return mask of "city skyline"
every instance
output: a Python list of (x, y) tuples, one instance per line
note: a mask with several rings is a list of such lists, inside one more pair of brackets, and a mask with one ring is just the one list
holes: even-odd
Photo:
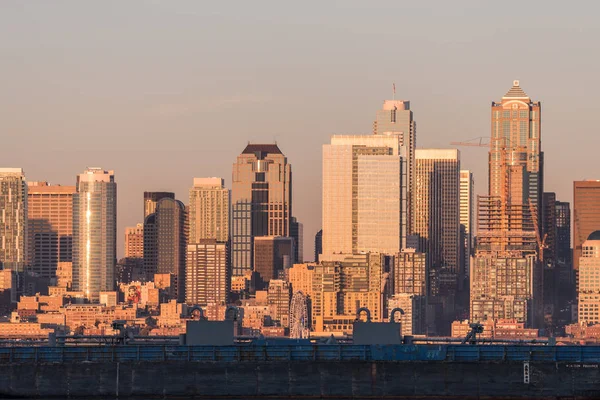
[[(29, 180), (74, 185), (72, 175), (88, 166), (100, 165), (115, 170), (120, 186), (118, 232), (143, 220), (138, 200), (143, 191), (169, 190), (185, 200), (190, 179), (200, 176), (221, 176), (231, 187), (231, 163), (249, 140), (255, 143), (277, 142), (295, 168), (295, 215), (304, 225), (306, 244), (320, 228), (320, 193), (312, 193), (312, 183), (321, 179), (319, 148), (334, 134), (371, 134), (375, 113), (385, 99), (393, 99), (392, 84), (396, 85), (396, 99), (408, 99), (418, 125), (417, 147), (444, 148), (452, 141), (488, 135), (489, 129), (489, 102), (505, 91), (508, 83), (518, 78), (527, 90), (544, 103), (546, 189), (565, 201), (572, 200), (572, 180), (592, 179), (594, 152), (598, 140), (594, 135), (593, 109), (600, 84), (598, 56), (584, 49), (594, 48), (600, 28), (592, 20), (597, 4), (588, 5), (590, 13), (546, 3), (543, 13), (532, 3), (519, 4), (518, 14), (479, 2), (437, 5), (385, 3), (369, 6), (351, 2), (341, 5), (323, 4), (318, 14), (296, 4), (291, 12), (282, 6), (253, 8), (248, 4), (181, 4), (179, 8), (163, 4), (119, 4), (119, 12), (108, 6), (76, 4), (34, 4), (22, 8), (7, 2), (2, 4), (0, 48), (6, 56), (0, 68), (6, 94), (0, 102), (0, 129), (8, 133), (0, 153), (4, 166), (23, 167)], [(462, 149), (462, 167), (473, 171), (478, 195), (487, 191), (486, 155), (478, 149)], [(537, 33), (525, 41), (518, 40), (521, 33), (510, 26), (527, 26)], [(563, 148), (565, 131), (581, 151)], [(83, 138), (104, 137), (92, 149)], [(226, 45), (220, 46), (206, 37), (220, 37)], [(27, 152), (19, 151), (23, 138), (27, 138)], [(578, 104), (563, 113), (563, 104)], [(166, 29), (156, 31), (157, 18)], [(148, 164), (149, 157), (165, 162)], [(305, 257), (311, 255), (310, 246), (305, 246)], [(276, 35), (286, 25), (286, 35)], [(118, 240), (120, 256), (124, 246)]]

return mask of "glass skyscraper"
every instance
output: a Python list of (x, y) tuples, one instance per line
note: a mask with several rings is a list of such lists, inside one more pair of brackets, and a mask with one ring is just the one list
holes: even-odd
[(85, 172), (77, 176), (76, 192), (73, 197), (73, 290), (83, 292), (87, 298), (94, 302), (99, 302), (99, 291), (114, 291), (115, 283), (117, 202), (117, 188), (113, 171), (106, 171), (99, 168), (87, 168)]

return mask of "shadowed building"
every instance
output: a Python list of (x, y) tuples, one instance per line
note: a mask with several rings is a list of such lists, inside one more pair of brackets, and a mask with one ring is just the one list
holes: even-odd
[(155, 212), (156, 206), (158, 202), (163, 198), (175, 199), (174, 193), (170, 192), (144, 192), (144, 218), (151, 214)]
[(276, 144), (248, 144), (233, 166), (233, 174), (231, 207), (232, 211), (231, 219), (232, 229), (231, 235), (232, 245), (232, 271), (234, 276), (241, 276), (253, 270), (254, 254), (254, 238), (264, 236), (290, 236), (290, 225), (292, 213), (292, 171), (287, 159)]
[(293, 263), (294, 251), (294, 240), (290, 237), (276, 237), (271, 236), (267, 237), (257, 237), (254, 241), (254, 270), (256, 273), (256, 290), (266, 290), (270, 280), (277, 279), (284, 270), (291, 267)]
[(146, 217), (144, 225), (144, 268), (148, 279), (156, 274), (172, 274), (175, 280), (175, 294), (178, 302), (183, 302), (185, 298), (185, 272), (186, 256), (187, 234), (188, 234), (186, 213), (184, 204), (180, 201), (167, 197), (165, 197), (158, 201), (154, 212)]
[(73, 227), (73, 196), (76, 191), (76, 186), (50, 185), (46, 182), (28, 182), (28, 254), (29, 258), (28, 269), (36, 274), (46, 278), (55, 278), (59, 263), (69, 263), (61, 265), (63, 268), (72, 267)]

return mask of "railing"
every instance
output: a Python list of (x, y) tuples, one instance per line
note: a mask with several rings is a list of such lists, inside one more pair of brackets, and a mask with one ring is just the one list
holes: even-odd
[(429, 361), (474, 362), (490, 361), (494, 362), (511, 361), (600, 363), (600, 346), (507, 346), (495, 345), (477, 346), (455, 345), (306, 345), (280, 346), (240, 346), (186, 346), (154, 345), (132, 346), (95, 346), (19, 347), (10, 347), (0, 348), (0, 364), (14, 363), (106, 362), (249, 362), (294, 361), (338, 362), (351, 361)]

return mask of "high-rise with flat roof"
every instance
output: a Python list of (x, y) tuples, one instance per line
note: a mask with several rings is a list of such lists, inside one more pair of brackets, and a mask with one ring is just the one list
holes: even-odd
[(196, 243), (200, 240), (205, 239), (214, 239), (220, 242), (227, 242), (229, 239), (229, 221), (230, 193), (228, 189), (224, 187), (224, 178), (194, 178), (193, 186), (189, 191), (189, 220), (190, 222), (189, 243)]
[(406, 194), (407, 232), (412, 234), (412, 213), (414, 201), (415, 181), (415, 162), (416, 140), (416, 123), (413, 117), (413, 113), (410, 109), (410, 101), (402, 100), (385, 100), (382, 109), (377, 111), (376, 118), (373, 131), (375, 135), (385, 135), (394, 136), (398, 138), (400, 145), (406, 148)]
[(474, 201), (475, 197), (473, 173), (468, 170), (460, 170), (460, 219), (462, 242), (461, 270), (462, 276), (468, 279), (470, 266), (470, 258), (473, 252), (474, 228), (475, 219), (474, 217), (475, 205)]
[(144, 226), (142, 223), (138, 223), (135, 227), (125, 227), (125, 258), (143, 258), (144, 242)]
[(63, 265), (64, 269), (72, 265), (73, 233), (73, 196), (77, 190), (75, 186), (50, 185), (46, 182), (28, 182), (28, 260), (28, 269), (40, 276), (48, 278), (55, 277), (59, 263), (69, 263)]
[(427, 254), (430, 267), (434, 269), (443, 268), (454, 274), (458, 275), (462, 268), (460, 264), (460, 253), (462, 244), (460, 242), (460, 180), (460, 152), (455, 149), (416, 149), (416, 170), (415, 177), (416, 183), (414, 217), (413, 225), (415, 233), (419, 235), (420, 242), (419, 246), (420, 250)]
[(186, 250), (188, 234), (187, 219), (185, 206), (181, 201), (165, 197), (158, 201), (154, 212), (146, 217), (144, 225), (144, 266), (147, 278), (157, 274), (172, 274), (175, 281), (175, 294), (178, 301), (182, 303), (185, 299), (185, 280)]
[(542, 236), (543, 153), (541, 149), (541, 103), (532, 100), (521, 88), (519, 81), (514, 81), (512, 87), (499, 102), (492, 102), (491, 113), (491, 136), (489, 158), (489, 196), (478, 196), (478, 233), (476, 252), (471, 271), (471, 319), (475, 321), (503, 318), (515, 319), (520, 323), (526, 322), (534, 326), (541, 326), (543, 307), (543, 269), (536, 238)]
[(117, 195), (117, 188), (113, 171), (106, 171), (100, 168), (87, 168), (85, 172), (77, 176), (77, 191), (73, 196), (73, 290), (83, 292), (86, 298), (98, 303), (100, 292), (114, 290), (115, 282), (116, 249)]
[(322, 254), (322, 238), (323, 232), (321, 228), (315, 235), (314, 252), (314, 260), (315, 262), (319, 262), (320, 254)]
[(229, 269), (230, 265), (229, 256), (229, 242), (219, 242), (214, 239), (199, 239), (196, 243), (188, 244), (187, 249), (186, 282), (186, 302), (189, 304), (196, 304), (200, 305), (217, 304), (223, 305), (227, 303), (230, 288)]
[(253, 270), (254, 254), (254, 238), (262, 236), (290, 236), (290, 225), (292, 213), (292, 169), (285, 156), (276, 144), (248, 144), (239, 156), (233, 166), (233, 175), (231, 196), (231, 211), (232, 268), (234, 276), (241, 276)]
[(381, 135), (335, 135), (331, 137), (331, 143), (323, 145), (322, 243), (323, 247), (321, 260), (341, 258), (345, 255), (372, 252), (395, 254), (405, 247), (407, 223), (406, 204), (407, 199), (406, 188), (407, 183), (406, 170), (406, 149), (398, 135)]
[(294, 256), (292, 262), (295, 263), (303, 263), (303, 224), (298, 221), (296, 217), (292, 217), (290, 227), (290, 235), (294, 240)]
[(17, 272), (24, 272), (27, 260), (27, 245), (26, 241), (27, 233), (27, 186), (24, 173), (21, 168), (0, 168), (0, 210), (2, 218), (2, 224), (0, 224), (0, 267), (7, 269), (11, 269)]
[(198, 304), (202, 305), (215, 304), (222, 305), (226, 304), (231, 287), (230, 283), (231, 271), (229, 223), (230, 219), (230, 191), (225, 188), (223, 178), (194, 178), (193, 186), (189, 191), (189, 220), (190, 230), (187, 251), (186, 274), (186, 303), (191, 304)]

